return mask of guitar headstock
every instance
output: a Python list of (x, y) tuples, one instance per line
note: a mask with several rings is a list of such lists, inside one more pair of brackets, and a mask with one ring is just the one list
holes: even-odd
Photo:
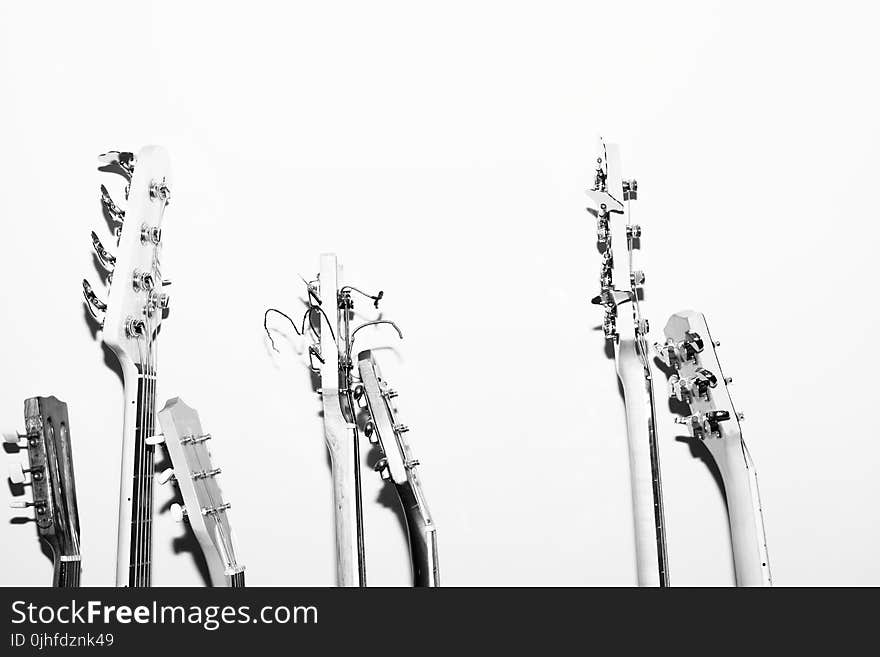
[(358, 357), (358, 366), (361, 383), (354, 389), (354, 397), (360, 406), (367, 409), (369, 413), (364, 432), (372, 444), (378, 445), (382, 453), (382, 457), (375, 466), (382, 479), (390, 480), (399, 485), (406, 483), (410, 477), (411, 472), (419, 463), (413, 457), (405, 435), (409, 430), (407, 426), (399, 421), (397, 410), (392, 401), (398, 395), (382, 377), (379, 366), (370, 350), (361, 351)]
[[(599, 294), (591, 300), (593, 304), (605, 306), (605, 315), (603, 326), (606, 338), (617, 342), (622, 332), (627, 337), (645, 336), (648, 332), (648, 322), (640, 316), (639, 305), (641, 288), (645, 280), (644, 272), (633, 268), (633, 252), (641, 245), (641, 227), (629, 222), (628, 202), (637, 199), (637, 181), (622, 179), (619, 149), (616, 144), (606, 144), (600, 139), (593, 187), (586, 192), (596, 207), (587, 209), (597, 220), (597, 247), (602, 257)], [(618, 308), (628, 301), (631, 305), (633, 322), (618, 324), (619, 315)]]
[(82, 280), (86, 307), (103, 329), (103, 339), (123, 362), (142, 363), (145, 359), (143, 340), (150, 342), (155, 338), (164, 313), (168, 309), (169, 298), (162, 288), (170, 283), (162, 278), (160, 259), (161, 241), (161, 224), (166, 206), (170, 200), (170, 167), (167, 152), (159, 146), (146, 146), (136, 154), (112, 151), (99, 157), (102, 170), (119, 174), (125, 179), (124, 202), (115, 201), (105, 185), (101, 185), (101, 202), (105, 218), (115, 227), (116, 247), (115, 256), (94, 230), (92, 234), (92, 243), (98, 263), (108, 272), (109, 293), (106, 302), (101, 300), (87, 280)]
[(234, 537), (229, 519), (230, 504), (224, 501), (217, 477), (222, 471), (213, 464), (207, 442), (211, 439), (211, 435), (203, 431), (198, 414), (195, 409), (188, 406), (179, 398), (173, 398), (167, 402), (158, 415), (163, 435), (150, 442), (164, 442), (174, 468), (158, 475), (160, 483), (166, 483), (173, 478), (181, 493), (186, 509), (174, 508), (176, 519), (181, 520), (185, 517), (203, 548), (215, 585), (220, 583), (222, 576), (234, 576), (244, 571), (244, 566), (237, 562)]
[(27, 398), (24, 404), (26, 434), (20, 435), (15, 432), (3, 435), (7, 442), (16, 443), (27, 451), (29, 464), (27, 468), (22, 468), (21, 464), (13, 464), (9, 471), (9, 478), (13, 484), (30, 486), (32, 493), (32, 502), (16, 501), (12, 503), (13, 508), (34, 508), (38, 535), (50, 545), (57, 559), (78, 559), (80, 554), (79, 525), (67, 406), (56, 398), (52, 396)]
[(669, 396), (688, 407), (690, 414), (676, 419), (678, 423), (686, 425), (694, 437), (701, 439), (714, 454), (719, 443), (731, 438), (738, 445), (741, 439), (740, 421), (743, 416), (735, 410), (728, 387), (732, 380), (723, 375), (716, 349), (719, 343), (713, 340), (703, 314), (692, 311), (682, 311), (671, 316), (664, 330), (666, 342), (654, 345), (659, 357), (673, 372), (669, 380)]

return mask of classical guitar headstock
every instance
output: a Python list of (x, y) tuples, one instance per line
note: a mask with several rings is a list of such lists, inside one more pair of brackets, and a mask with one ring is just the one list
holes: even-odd
[(735, 439), (738, 443), (741, 438), (740, 421), (743, 416), (734, 409), (728, 386), (732, 380), (723, 375), (716, 348), (720, 343), (713, 340), (703, 314), (692, 311), (682, 311), (671, 316), (664, 330), (666, 342), (654, 345), (659, 357), (672, 372), (669, 381), (670, 397), (687, 406), (690, 412), (688, 416), (676, 418), (677, 422), (688, 427), (693, 436), (702, 440), (713, 452), (721, 439)]
[(101, 185), (101, 201), (104, 214), (110, 224), (115, 227), (116, 247), (114, 256), (94, 230), (91, 237), (97, 261), (108, 273), (109, 294), (106, 301), (101, 300), (87, 280), (82, 280), (86, 307), (103, 329), (103, 339), (122, 360), (142, 365), (146, 358), (144, 341), (148, 344), (156, 337), (164, 312), (168, 308), (169, 298), (162, 288), (170, 283), (163, 279), (160, 264), (161, 224), (165, 208), (170, 200), (170, 167), (167, 153), (159, 146), (146, 146), (137, 154), (112, 151), (99, 157), (102, 170), (117, 173), (125, 179), (124, 204), (114, 200), (105, 185)]
[[(645, 280), (644, 272), (633, 268), (633, 252), (640, 247), (641, 227), (629, 222), (628, 202), (637, 199), (637, 181), (622, 179), (619, 149), (616, 144), (606, 144), (600, 139), (599, 149), (593, 187), (586, 192), (596, 207), (587, 209), (597, 220), (597, 246), (602, 258), (600, 274), (600, 292), (591, 302), (605, 307), (604, 331), (607, 339), (617, 341), (622, 333), (628, 337), (643, 336), (648, 333), (648, 321), (641, 317), (639, 310), (641, 288)], [(633, 323), (618, 324), (619, 315), (618, 308), (627, 302), (631, 304)]]
[(187, 520), (201, 545), (210, 568), (215, 585), (220, 585), (222, 576), (233, 577), (243, 574), (244, 566), (237, 561), (234, 537), (229, 519), (230, 504), (224, 501), (217, 477), (222, 471), (213, 464), (207, 442), (212, 435), (203, 431), (198, 414), (195, 409), (188, 406), (179, 398), (172, 398), (158, 414), (162, 434), (147, 440), (154, 444), (164, 442), (174, 467), (158, 475), (161, 485), (173, 480), (178, 487), (184, 500), (185, 508), (176, 505), (171, 508), (176, 520)]
[(25, 425), (25, 435), (12, 432), (3, 434), (5, 441), (16, 444), (22, 449), (27, 451), (29, 466), (24, 469), (20, 463), (13, 464), (9, 470), (9, 479), (14, 484), (28, 486), (32, 492), (32, 501), (15, 501), (10, 505), (14, 508), (34, 508), (38, 535), (51, 546), (56, 560), (78, 561), (80, 553), (79, 524), (67, 408), (66, 404), (51, 396), (27, 398), (24, 403)]
[(354, 397), (360, 406), (368, 410), (369, 418), (365, 423), (364, 432), (372, 444), (378, 445), (383, 455), (374, 467), (382, 478), (401, 485), (411, 479), (411, 473), (418, 463), (413, 457), (405, 435), (410, 429), (398, 420), (398, 411), (392, 401), (398, 395), (382, 377), (378, 364), (370, 350), (366, 350), (359, 353), (358, 362), (360, 383), (354, 390)]

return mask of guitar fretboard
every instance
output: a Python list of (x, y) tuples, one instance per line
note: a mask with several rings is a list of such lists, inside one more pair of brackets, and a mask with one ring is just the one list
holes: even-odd
[(137, 415), (135, 430), (135, 445), (134, 466), (131, 505), (131, 529), (129, 571), (129, 587), (151, 587), (152, 530), (153, 508), (154, 455), (155, 448), (145, 442), (146, 438), (155, 434), (155, 371), (138, 376)]
[(66, 557), (56, 557), (57, 561), (55, 575), (55, 580), (52, 586), (61, 587), (74, 588), (80, 586), (81, 564), (79, 558), (73, 559)]

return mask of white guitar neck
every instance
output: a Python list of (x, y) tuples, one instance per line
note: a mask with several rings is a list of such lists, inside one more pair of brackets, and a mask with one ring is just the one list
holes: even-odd
[(665, 541), (665, 528), (662, 505), (662, 494), (655, 428), (655, 412), (653, 400), (653, 386), (650, 378), (646, 378), (645, 368), (637, 350), (636, 341), (622, 338), (616, 350), (617, 372), (622, 385), (624, 397), (632, 497), (632, 503), (636, 549), (637, 579), (639, 586), (668, 586), (668, 576)]
[(726, 449), (727, 456), (718, 463), (724, 485), (727, 502), (730, 532), (737, 586), (746, 587), (772, 586), (768, 552), (756, 471), (744, 441), (740, 440), (739, 445), (732, 441)]
[(660, 356), (674, 371), (670, 378), (670, 396), (686, 406), (691, 414), (677, 420), (689, 428), (691, 435), (706, 447), (719, 469), (725, 492), (737, 586), (772, 586), (762, 507), (755, 468), (742, 436), (740, 421), (742, 417), (735, 409), (728, 385), (733, 380), (724, 376), (716, 350), (719, 343), (713, 339), (704, 316), (695, 311), (682, 311), (671, 316), (665, 328), (666, 344), (658, 345)]
[(320, 261), (321, 333), (321, 351), (324, 361), (321, 368), (323, 418), (325, 440), (330, 454), (333, 486), (337, 575), (337, 584), (342, 587), (365, 586), (366, 582), (360, 502), (359, 457), (356, 427), (346, 419), (342, 411), (342, 404), (347, 402), (348, 391), (339, 390), (340, 373), (339, 368), (340, 350), (344, 350), (337, 320), (332, 327), (327, 320), (336, 321), (340, 272), (335, 255), (323, 254)]
[(598, 238), (602, 260), (600, 279), (600, 293), (592, 302), (604, 307), (605, 317), (603, 324), (606, 339), (614, 345), (617, 373), (623, 388), (626, 414), (626, 423), (631, 482), (638, 582), (640, 586), (669, 586), (666, 552), (666, 544), (653, 383), (646, 342), (648, 323), (641, 315), (641, 288), (645, 275), (633, 267), (634, 252), (640, 245), (641, 228), (630, 223), (628, 206), (623, 203), (636, 198), (637, 185), (635, 180), (623, 182), (618, 147), (613, 144), (602, 143), (594, 185), (587, 193), (596, 206), (592, 211), (598, 221)]

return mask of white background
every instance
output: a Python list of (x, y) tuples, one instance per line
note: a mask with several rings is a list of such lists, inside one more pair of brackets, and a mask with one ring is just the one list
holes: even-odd
[[(623, 415), (612, 361), (606, 359), (595, 295), (599, 267), (594, 220), (584, 212), (598, 133), (621, 144), (625, 176), (638, 178), (648, 314), (657, 340), (668, 315), (685, 307), (704, 311), (717, 338), (760, 477), (773, 575), (778, 585), (880, 584), (876, 330), (878, 130), (876, 14), (864, 3), (671, 2), (215, 3), (4, 3), (0, 9), (0, 249), (0, 419), (22, 429), (22, 399), (51, 393), (69, 402), (83, 538), (84, 584), (113, 583), (122, 389), (85, 320), (79, 281), (96, 281), (88, 231), (106, 236), (97, 185), (119, 180), (96, 170), (97, 153), (158, 143), (170, 151), (176, 181), (164, 225), (164, 270), (172, 280), (172, 309), (161, 336), (159, 399), (179, 395), (199, 410), (212, 445), (250, 585), (333, 585), (331, 489), (317, 398), (294, 342), (271, 353), (260, 324), (269, 304), (301, 314), (299, 274), (312, 277), (324, 250), (339, 254), (350, 283), (386, 293), (385, 310), (406, 335), (381, 361), (400, 398), (438, 531), (444, 585), (622, 585), (635, 583)], [(681, 433), (661, 402), (661, 446), (672, 582), (677, 585), (731, 584), (732, 567), (722, 498), (705, 464), (675, 437)], [(409, 583), (404, 536), (392, 510), (378, 503), (379, 477), (365, 471), (368, 580), (377, 586)], [(51, 575), (31, 524), (11, 524), (13, 509), (0, 522), (0, 584), (44, 585)], [(165, 511), (157, 517), (155, 584), (202, 584), (192, 553), (173, 546), (183, 531)], [(378, 331), (359, 346), (393, 344), (389, 333)]]

